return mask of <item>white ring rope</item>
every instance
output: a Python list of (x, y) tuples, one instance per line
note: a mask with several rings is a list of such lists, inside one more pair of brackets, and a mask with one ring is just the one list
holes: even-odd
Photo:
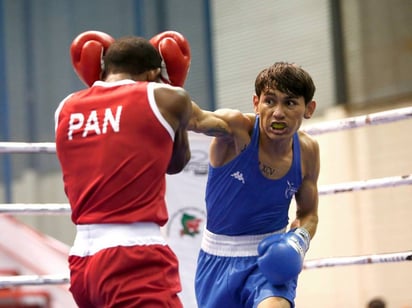
[(308, 260), (304, 262), (303, 269), (311, 269), (318, 268), (339, 266), (356, 265), (370, 264), (377, 263), (386, 263), (408, 261), (412, 261), (412, 251), (405, 251), (405, 252), (378, 254), (371, 255), (355, 256), (328, 258), (312, 260)]
[(354, 117), (346, 118), (338, 120), (329, 121), (304, 127), (301, 129), (311, 135), (317, 135), (325, 133), (338, 131), (345, 130), (367, 126), (383, 124), (406, 119), (412, 119), (412, 107), (401, 108), (375, 113)]
[[(357, 265), (362, 265), (378, 263), (389, 263), (411, 261), (412, 259), (412, 250), (403, 252), (380, 254), (356, 256), (340, 257), (310, 260), (304, 261), (303, 269), (314, 269), (319, 268), (340, 266)], [(70, 283), (70, 278), (66, 275), (20, 275), (16, 276), (0, 276), (0, 289), (13, 286), (32, 285), (49, 285), (66, 284)]]
[[(338, 193), (349, 192), (387, 187), (392, 187), (404, 185), (412, 185), (412, 174), (407, 175), (366, 180), (362, 181), (355, 181), (329, 185), (324, 185), (319, 188), (319, 195), (337, 194)], [(41, 204), (29, 203), (0, 203), (0, 214), (25, 214), (23, 215), (32, 214), (70, 214), (71, 212), (70, 205), (66, 203), (45, 203)]]
[(27, 275), (5, 276), (0, 276), (0, 288), (7, 288), (12, 286), (16, 286), (31, 285), (31, 286), (38, 285), (51, 285), (66, 284), (70, 283), (70, 278), (66, 275), (59, 275), (44, 275), (43, 276), (37, 275)]
[[(412, 107), (407, 107), (359, 116), (324, 122), (301, 128), (302, 130), (312, 135), (317, 135), (325, 133), (362, 127), (370, 125), (375, 125), (393, 122), (412, 118)], [(55, 143), (49, 142), (34, 143), (16, 142), (0, 142), (0, 153), (55, 153), (56, 151)]]
[(65, 203), (46, 203), (42, 204), (22, 203), (9, 203), (5, 204), (0, 204), (0, 213), (7, 214), (23, 214), (28, 215), (39, 214), (43, 215), (44, 214), (70, 214), (71, 210), (70, 205)]
[(392, 187), (404, 185), (412, 185), (412, 175), (410, 174), (408, 175), (398, 176), (381, 178), (375, 179), (370, 179), (362, 181), (355, 181), (336, 184), (324, 185), (319, 188), (319, 195), (324, 195), (363, 190), (370, 189), (374, 189), (384, 187)]
[(55, 143), (51, 142), (28, 143), (24, 142), (0, 142), (0, 153), (55, 153), (56, 151)]

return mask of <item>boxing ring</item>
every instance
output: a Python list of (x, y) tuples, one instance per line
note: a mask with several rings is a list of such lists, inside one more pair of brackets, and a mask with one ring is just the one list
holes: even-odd
[[(412, 107), (406, 107), (358, 116), (323, 122), (301, 128), (306, 132), (313, 136), (334, 132), (350, 130), (358, 128), (384, 124), (412, 119)], [(412, 250), (382, 253), (310, 259), (305, 260), (303, 270), (311, 270), (323, 268), (346, 266), (357, 266), (380, 263), (394, 263), (412, 261)], [(332, 195), (360, 191), (408, 185), (412, 185), (412, 174), (396, 174), (387, 177), (367, 179), (360, 181), (353, 181), (319, 186), (319, 196)], [(70, 205), (65, 203), (1, 203), (0, 208), (0, 215), (70, 215)], [(66, 285), (70, 283), (68, 275), (51, 273), (47, 275), (28, 275), (0, 276), (0, 289), (17, 286), (46, 285)], [(41, 143), (9, 142), (0, 142), (0, 154), (5, 153), (13, 154), (24, 153), (31, 153), (36, 154), (43, 153), (54, 154), (56, 150), (54, 143), (45, 142)]]

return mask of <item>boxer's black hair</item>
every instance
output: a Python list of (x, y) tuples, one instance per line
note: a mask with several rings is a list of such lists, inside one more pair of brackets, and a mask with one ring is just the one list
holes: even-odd
[(103, 57), (104, 74), (111, 73), (125, 73), (133, 75), (137, 75), (153, 69), (160, 68), (162, 59), (159, 53), (147, 39), (141, 37), (131, 36), (126, 36), (114, 41), (110, 46)]

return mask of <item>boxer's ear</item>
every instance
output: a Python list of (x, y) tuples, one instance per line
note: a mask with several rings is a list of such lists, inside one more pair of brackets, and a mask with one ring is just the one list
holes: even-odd
[(316, 102), (313, 100), (311, 101), (305, 105), (305, 109), (304, 116), (305, 119), (310, 119), (315, 111), (316, 107)]

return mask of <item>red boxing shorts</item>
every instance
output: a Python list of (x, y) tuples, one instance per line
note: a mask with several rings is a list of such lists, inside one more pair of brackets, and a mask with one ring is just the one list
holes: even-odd
[[(176, 256), (169, 246), (157, 243), (153, 244), (146, 244), (125, 246), (112, 246), (94, 251), (90, 254), (80, 254), (72, 253), (69, 257), (71, 292), (79, 308), (104, 307), (174, 307), (183, 307), (178, 295), (181, 290), (181, 286), (178, 269), (178, 262)], [(77, 247), (83, 247), (76, 242), (71, 252)], [(95, 240), (101, 240), (100, 236), (93, 236)], [(116, 232), (112, 227), (111, 234)]]

